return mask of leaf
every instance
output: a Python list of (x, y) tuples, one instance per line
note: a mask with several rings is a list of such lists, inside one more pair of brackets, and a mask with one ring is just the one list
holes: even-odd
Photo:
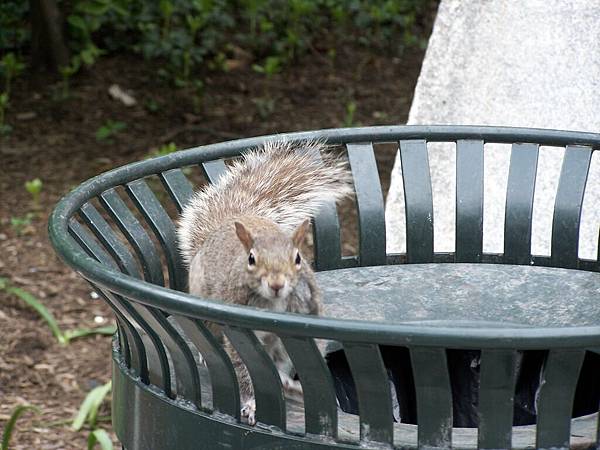
[(33, 195), (38, 194), (42, 191), (43, 184), (41, 180), (39, 178), (35, 178), (35, 179), (28, 181), (25, 182), (25, 187), (28, 192)]
[(107, 120), (104, 125), (99, 128), (96, 132), (96, 139), (100, 141), (105, 140), (111, 137), (121, 131), (127, 128), (127, 124), (123, 122), (117, 121)]
[(90, 433), (88, 440), (88, 447), (87, 445), (88, 450), (93, 450), (96, 443), (100, 444), (102, 450), (113, 450), (112, 440), (106, 431), (102, 429), (97, 429)]
[(96, 139), (99, 140), (104, 140), (106, 139), (112, 134), (110, 129), (106, 126), (102, 126), (97, 130), (96, 135)]
[(87, 395), (80, 407), (77, 415), (73, 421), (71, 428), (75, 431), (79, 431), (87, 421), (92, 428), (94, 427), (98, 411), (100, 406), (111, 389), (113, 384), (110, 381), (104, 385), (99, 386), (91, 390)]
[(67, 341), (78, 338), (96, 334), (103, 335), (113, 335), (116, 331), (116, 326), (104, 326), (106, 327), (88, 328), (83, 328), (79, 329), (67, 330), (64, 334)]
[(5, 291), (18, 297), (35, 310), (45, 321), (58, 341), (62, 345), (66, 345), (68, 342), (51, 312), (34, 296), (30, 293), (20, 288), (8, 285), (6, 282), (3, 287)]
[(9, 441), (10, 441), (16, 422), (21, 415), (28, 410), (31, 410), (38, 414), (40, 413), (40, 409), (32, 405), (20, 405), (15, 408), (12, 413), (10, 418), (7, 423), (3, 434), (1, 450), (8, 450)]
[(72, 26), (82, 31), (87, 33), (88, 32), (88, 28), (87, 24), (83, 18), (83, 17), (76, 15), (71, 15), (67, 18), (67, 22)]
[(127, 128), (127, 124), (123, 122), (119, 121), (117, 121), (112, 123), (113, 126), (113, 130), (117, 132), (120, 131), (121, 131)]
[(107, 13), (110, 7), (108, 5), (96, 2), (90, 1), (81, 2), (77, 5), (77, 9), (82, 12), (86, 13), (92, 16), (102, 16)]
[(252, 67), (253, 70), (258, 73), (264, 74), (265, 72), (265, 71), (264, 67), (258, 64), (253, 64)]

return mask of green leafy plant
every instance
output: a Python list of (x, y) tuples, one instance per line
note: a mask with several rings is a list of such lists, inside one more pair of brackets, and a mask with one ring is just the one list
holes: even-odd
[(9, 134), (13, 127), (5, 123), (5, 114), (10, 104), (10, 100), (12, 84), (13, 79), (17, 77), (24, 70), (25, 66), (13, 52), (7, 52), (0, 60), (0, 72), (4, 80), (4, 84), (3, 91), (0, 92), (0, 135), (4, 135)]
[(4, 278), (0, 278), (0, 289), (17, 297), (37, 312), (46, 323), (57, 340), (60, 345), (68, 345), (73, 339), (96, 334), (107, 335), (113, 335), (116, 331), (116, 327), (112, 326), (99, 327), (95, 328), (84, 328), (69, 330), (65, 331), (61, 330), (56, 320), (50, 311), (45, 306), (42, 302), (29, 292), (23, 289), (11, 285), (8, 279)]
[(30, 13), (29, 3), (21, 0), (2, 0), (0, 3), (0, 53), (2, 53), (7, 49), (20, 49), (28, 45), (31, 38), (31, 31), (28, 26), (27, 19)]
[(0, 92), (0, 136), (9, 134), (12, 131), (12, 127), (8, 124), (5, 123), (5, 113), (8, 108), (9, 104), (9, 95), (5, 92)]
[(193, 87), (194, 87), (193, 106), (194, 112), (199, 115), (202, 111), (204, 100), (205, 86), (202, 80), (195, 80)]
[(346, 103), (345, 110), (345, 114), (344, 121), (343, 123), (345, 127), (351, 127), (355, 125), (355, 124), (354, 120), (357, 107), (357, 105), (355, 101), (351, 100)]
[[(374, 51), (401, 52), (403, 47), (422, 44), (423, 25), (431, 14), (433, 0), (291, 0), (287, 1), (263, 0), (161, 0), (154, 1), (132, 0), (72, 0), (56, 2), (67, 20), (65, 37), (74, 59), (60, 72), (63, 76), (63, 94), (69, 91), (69, 82), (73, 75), (84, 67), (90, 67), (105, 53), (133, 51), (157, 62), (170, 81), (181, 87), (188, 86), (197, 68), (210, 67), (214, 70), (227, 70), (227, 61), (238, 49), (249, 55), (262, 73), (277, 73), (307, 53), (323, 53), (340, 48), (345, 43), (359, 43)], [(31, 47), (30, 3), (23, 0), (1, 0), (0, 5), (0, 54), (21, 52)]]
[(100, 407), (111, 391), (112, 387), (111, 380), (105, 384), (94, 388), (87, 394), (78, 411), (78, 412), (73, 421), (71, 427), (75, 431), (80, 431), (86, 423), (91, 429), (95, 429), (97, 424), (98, 410), (99, 412)]
[(265, 75), (269, 78), (278, 73), (282, 70), (282, 59), (277, 56), (268, 56), (262, 65), (256, 64), (252, 66), (253, 70), (257, 72)]
[(106, 431), (102, 429), (94, 429), (90, 434), (88, 438), (87, 446), (88, 450), (92, 450), (95, 446), (97, 442), (100, 444), (102, 450), (113, 450), (113, 446), (110, 437)]
[(64, 100), (70, 97), (70, 81), (73, 76), (79, 71), (80, 67), (80, 60), (77, 58), (73, 58), (68, 66), (63, 66), (58, 69), (61, 76), (61, 80), (60, 89), (56, 92), (55, 99)]
[(40, 202), (40, 195), (42, 191), (43, 185), (42, 181), (38, 178), (34, 178), (36, 179), (30, 180), (25, 182), (25, 188), (31, 196), (34, 207), (39, 208)]
[(154, 113), (158, 112), (160, 108), (160, 103), (159, 105), (158, 101), (153, 98), (149, 98), (144, 102), (144, 106), (149, 112)]
[(112, 383), (110, 381), (105, 384), (94, 388), (88, 393), (80, 406), (77, 414), (73, 420), (71, 427), (74, 431), (80, 431), (86, 424), (91, 430), (88, 439), (88, 450), (93, 449), (98, 442), (103, 450), (112, 450), (112, 443), (110, 437), (106, 431), (97, 427), (98, 421), (98, 413), (101, 406), (107, 399), (112, 389)]
[(76, 66), (80, 69), (84, 65), (88, 67), (92, 66), (97, 60), (105, 52), (94, 43), (94, 34), (112, 23), (119, 23), (127, 22), (129, 15), (129, 10), (127, 7), (127, 3), (120, 0), (78, 0), (73, 2), (73, 7), (70, 14), (67, 19), (71, 41), (71, 47), (73, 48), (75, 55), (72, 59), (77, 60)]
[(0, 450), (8, 450), (10, 441), (15, 428), (16, 423), (18, 419), (21, 415), (27, 411), (32, 411), (38, 414), (40, 413), (40, 410), (36, 407), (32, 405), (18, 405), (13, 411), (7, 423), (3, 432), (2, 439), (2, 444)]
[(35, 216), (34, 212), (29, 212), (24, 215), (20, 217), (18, 216), (13, 216), (10, 220), (11, 226), (17, 235), (21, 236), (25, 230), (32, 222)]
[(177, 151), (178, 150), (176, 144), (172, 142), (169, 143), (163, 145), (158, 148), (158, 149), (150, 151), (147, 156), (149, 158), (167, 155)]
[[(268, 83), (264, 85), (264, 93), (262, 97), (253, 98), (252, 101), (255, 105), (260, 118), (264, 120), (271, 116), (274, 112), (276, 108), (276, 100), (272, 94)], [(262, 65), (258, 64), (254, 64), (252, 67), (254, 71), (265, 75), (267, 79), (271, 79), (276, 74), (282, 70), (282, 59), (277, 56), (269, 56), (264, 61)]]
[(4, 55), (0, 60), (0, 71), (4, 79), (4, 91), (10, 98), (11, 91), (12, 81), (18, 76), (22, 73), (25, 68), (25, 64), (19, 60), (19, 59), (13, 52), (9, 52)]
[(105, 141), (112, 142), (112, 137), (113, 137), (120, 132), (126, 129), (127, 127), (126, 123), (119, 121), (107, 120), (96, 132), (95, 136), (98, 141)]
[(64, 100), (70, 97), (71, 93), (71, 78), (80, 71), (82, 67), (89, 67), (93, 65), (101, 55), (106, 53), (90, 42), (89, 42), (85, 48), (84, 48), (77, 54), (72, 57), (69, 64), (59, 68), (59, 72), (62, 78), (61, 88), (57, 96), (58, 100)]
[(173, 3), (169, 0), (159, 0), (159, 8), (162, 15), (162, 26), (161, 33), (163, 38), (167, 37), (170, 32), (171, 28), (171, 23), (173, 14), (175, 8)]

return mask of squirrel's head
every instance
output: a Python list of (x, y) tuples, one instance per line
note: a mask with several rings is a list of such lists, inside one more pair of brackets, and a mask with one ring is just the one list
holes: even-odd
[(278, 229), (261, 230), (260, 232), (254, 233), (241, 222), (235, 222), (236, 233), (239, 239), (247, 253), (246, 268), (252, 289), (261, 296), (270, 300), (285, 299), (297, 285), (300, 273), (304, 264), (300, 249), (310, 225), (310, 221), (307, 219), (297, 227), (291, 236)]

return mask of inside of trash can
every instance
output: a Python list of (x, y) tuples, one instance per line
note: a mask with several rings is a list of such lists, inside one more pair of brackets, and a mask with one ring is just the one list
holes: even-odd
[[(480, 367), (480, 351), (454, 349), (446, 351), (452, 393), (453, 427), (478, 427), (478, 390)], [(379, 346), (387, 372), (392, 396), (394, 421), (409, 424), (417, 424), (416, 397), (409, 350), (403, 347)], [(513, 426), (536, 424), (536, 400), (540, 385), (540, 378), (548, 351), (518, 351), (518, 359), (515, 388)], [(578, 382), (573, 407), (572, 417), (579, 417), (598, 412), (600, 405), (600, 354), (587, 351)], [(333, 377), (336, 393), (340, 408), (346, 413), (358, 414), (358, 398), (348, 362), (342, 349), (327, 354), (327, 363)]]

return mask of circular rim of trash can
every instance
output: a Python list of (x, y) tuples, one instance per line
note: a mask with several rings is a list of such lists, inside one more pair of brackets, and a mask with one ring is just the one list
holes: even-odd
[(308, 139), (322, 139), (331, 144), (350, 142), (389, 142), (412, 139), (423, 139), (429, 142), (449, 142), (465, 139), (473, 139), (501, 143), (529, 142), (551, 146), (580, 145), (600, 149), (600, 134), (542, 129), (478, 126), (452, 126), (440, 125), (420, 126), (404, 125), (330, 129), (260, 136), (195, 147), (152, 159), (131, 163), (101, 174), (84, 182), (59, 201), (49, 219), (49, 235), (53, 246), (63, 261), (83, 276), (101, 287), (143, 304), (162, 309), (170, 313), (225, 323), (230, 325), (277, 332), (284, 331), (291, 335), (395, 345), (439, 345), (442, 341), (446, 347), (469, 348), (518, 348), (527, 349), (564, 348), (575, 346), (598, 346), (600, 338), (600, 326), (577, 326), (561, 328), (510, 327), (502, 328), (471, 327), (467, 328), (434, 327), (421, 324), (389, 324), (272, 312), (203, 299), (138, 279), (100, 264), (84, 252), (68, 232), (69, 220), (83, 204), (108, 189), (148, 176), (212, 160), (237, 156), (241, 151), (258, 146), (268, 139), (286, 139), (296, 141)]

